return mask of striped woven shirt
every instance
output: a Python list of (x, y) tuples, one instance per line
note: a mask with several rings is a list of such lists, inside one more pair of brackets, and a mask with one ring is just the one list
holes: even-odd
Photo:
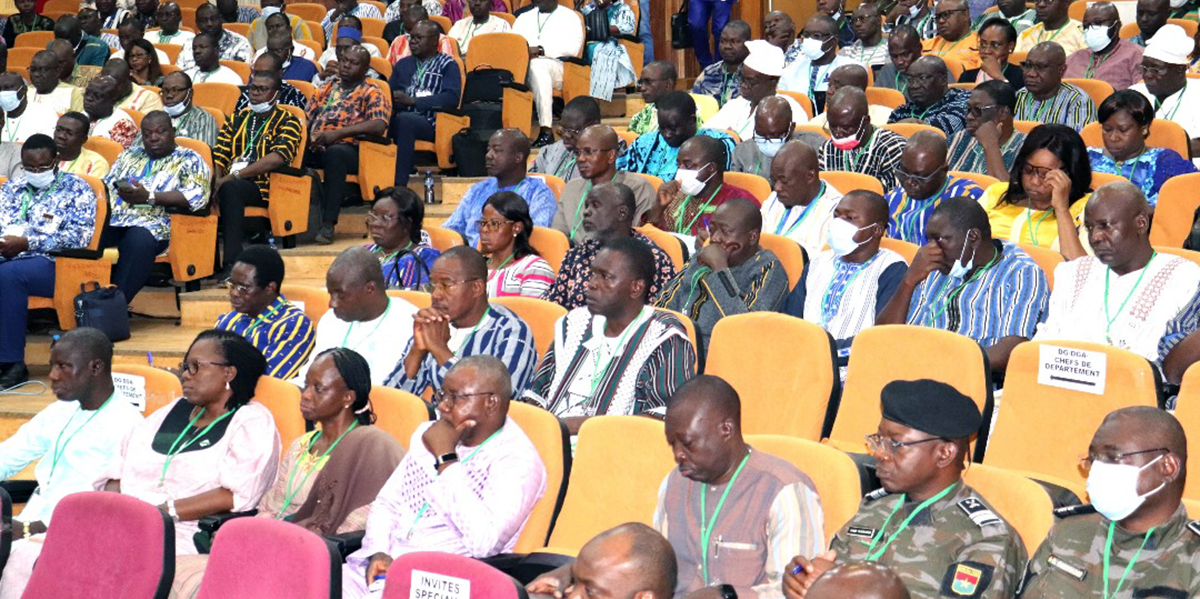
[(965, 129), (965, 118), (970, 91), (959, 89), (948, 89), (943, 97), (935, 103), (923, 108), (912, 102), (907, 102), (896, 108), (889, 117), (888, 123), (896, 123), (906, 119), (917, 119), (941, 130), (949, 137)]
[(1076, 86), (1062, 82), (1054, 96), (1045, 100), (1038, 100), (1025, 88), (1018, 91), (1014, 119), (1018, 120), (1063, 124), (1079, 131), (1087, 124), (1096, 120), (1096, 106), (1088, 94)]
[(927, 241), (925, 229), (929, 216), (944, 199), (967, 196), (976, 201), (983, 195), (983, 189), (969, 179), (947, 176), (946, 181), (940, 192), (928, 199), (916, 200), (908, 196), (901, 185), (893, 189), (886, 196), (890, 215), (888, 229), (888, 237), (898, 239), (918, 245), (924, 245)]
[(439, 393), (446, 374), (460, 359), (475, 355), (489, 355), (503, 361), (512, 377), (513, 397), (519, 397), (528, 386), (536, 368), (537, 352), (532, 333), (528, 325), (509, 309), (498, 305), (492, 305), (477, 326), (466, 329), (458, 329), (450, 324), (450, 347), (458, 346), (453, 355), (445, 364), (438, 364), (432, 353), (427, 353), (414, 377), (408, 377), (405, 367), (405, 358), (413, 349), (413, 339), (409, 339), (405, 351), (386, 381), (387, 385), (421, 396), (427, 388)]
[(260, 315), (252, 316), (236, 311), (231, 311), (220, 316), (214, 328), (230, 331), (241, 335), (262, 352), (267, 362), (265, 375), (287, 380), (295, 376), (301, 365), (306, 363), (314, 346), (315, 338), (315, 328), (302, 309), (279, 296)]
[(1049, 286), (1044, 271), (1023, 251), (1010, 243), (991, 240), (999, 253), (993, 265), (983, 267), (965, 281), (954, 279), (936, 269), (918, 286), (910, 301), (907, 323), (911, 325), (928, 326), (958, 333), (973, 339), (986, 349), (1008, 336), (1032, 338), (1039, 322), (1044, 320), (1048, 306)]
[(894, 173), (908, 140), (902, 136), (889, 130), (876, 127), (865, 143), (852, 150), (842, 150), (835, 147), (830, 139), (821, 146), (819, 157), (819, 167), (821, 171), (839, 170), (867, 174), (879, 180), (885, 190), (893, 189), (899, 184)]
[[(239, 162), (252, 163), (271, 153), (278, 153), (283, 159), (285, 164), (290, 164), (298, 152), (302, 133), (302, 124), (296, 116), (277, 105), (263, 116), (245, 108), (238, 112), (222, 128), (217, 138), (217, 143), (213, 150), (214, 167), (228, 172), (232, 164)], [(264, 199), (268, 198), (270, 176), (268, 172), (253, 179)]]

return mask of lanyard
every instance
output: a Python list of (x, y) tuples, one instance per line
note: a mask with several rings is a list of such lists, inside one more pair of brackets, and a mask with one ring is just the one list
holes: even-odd
[(581, 216), (584, 205), (593, 185), (593, 183), (589, 180), (581, 197), (574, 216), (575, 223), (572, 227), (570, 231), (569, 239), (573, 240), (579, 227), (581, 226), (582, 221)]
[[(59, 166), (60, 170), (71, 173), (75, 174), (74, 167), (82, 157), (82, 149), (75, 159), (68, 163), (64, 165), (64, 161), (60, 161)], [(84, 174), (89, 174), (85, 172)]]
[(514, 251), (493, 270), (492, 273), (488, 275), (488, 281), (491, 281), (500, 271), (504, 269), (507, 264), (512, 261), (515, 256), (515, 251)]
[(166, 475), (170, 465), (177, 454), (184, 451), (198, 440), (203, 437), (217, 424), (235, 413), (236, 409), (228, 411), (224, 414), (217, 418), (203, 429), (200, 433), (181, 445), (179, 444), (191, 430), (195, 424), (206, 412), (206, 408), (202, 408), (200, 412), (190, 420), (188, 424), (178, 436), (172, 444), (167, 454), (167, 458), (163, 466), (159, 483), (160, 489), (165, 481)]
[(1104, 575), (1103, 580), (1103, 590), (1102, 599), (1112, 599), (1116, 597), (1124, 583), (1126, 578), (1139, 558), (1142, 551), (1148, 542), (1156, 527), (1151, 527), (1146, 533), (1141, 544), (1131, 560), (1125, 569), (1116, 587), (1111, 595), (1109, 593), (1109, 579), (1110, 555), (1112, 550), (1114, 530), (1116, 522), (1111, 520), (1107, 535), (1103, 560)]
[(423, 65), (414, 55), (414, 61), (416, 61), (417, 66), (415, 75), (413, 80), (414, 86), (421, 86), (423, 81), (424, 75), (433, 59), (428, 60), (427, 59)]
[(617, 361), (618, 353), (623, 346), (627, 337), (633, 329), (639, 328), (641, 323), (649, 308), (643, 307), (636, 318), (627, 325), (619, 338), (612, 354), (602, 370), (599, 369), (601, 354), (604, 347), (603, 332), (601, 328), (601, 337), (599, 346), (595, 354), (589, 396), (585, 400), (594, 397), (596, 389), (601, 381), (606, 377), (613, 364)]
[(1038, 238), (1038, 230), (1041, 223), (1054, 213), (1054, 207), (1044, 211), (1036, 223), (1032, 222), (1032, 209), (1028, 206), (1025, 210), (1027, 224), (1030, 234), (1030, 242), (1035, 245), (1040, 245)]
[[(460, 354), (463, 349), (467, 344), (478, 329), (487, 318), (490, 313), (490, 307), (485, 309), (485, 312), (473, 327), (469, 331), (463, 340), (455, 354)], [(501, 268), (504, 267), (502, 263)], [(511, 259), (511, 255), (509, 259)]]
[(9, 117), (5, 114), (6, 120), (4, 127), (5, 135), (7, 143), (14, 143), (18, 135), (21, 121), (24, 116), (24, 112), (20, 117)]
[(934, 54), (940, 57), (943, 57), (952, 50), (968, 36), (967, 35), (954, 42), (947, 48), (945, 47), (947, 40), (943, 37), (937, 38), (942, 42), (938, 45), (938, 49), (934, 50)]
[(700, 526), (702, 554), (702, 573), (706, 586), (709, 582), (708, 565), (709, 542), (719, 514), (722, 509), (730, 490), (748, 461), (750, 454), (748, 450), (722, 493), (711, 518), (706, 518), (706, 493), (703, 485), (701, 486), (700, 499)]
[(540, 41), (543, 28), (548, 22), (552, 17), (554, 12), (553, 10), (547, 14), (545, 20), (535, 17), (537, 22), (538, 34), (539, 41)]
[(821, 180), (821, 186), (818, 192), (806, 207), (805, 206), (798, 219), (784, 232), (783, 229), (788, 215), (794, 207), (787, 208), (783, 216), (776, 227), (775, 234), (788, 237), (797, 229), (800, 224), (804, 222), (814, 206), (816, 205), (825, 192), (825, 182)]
[(900, 222), (900, 218), (913, 199), (905, 192), (901, 204), (891, 216), (901, 230), (903, 239), (916, 239), (924, 236), (918, 234), (922, 232), (925, 219), (920, 216), (938, 204), (940, 199), (950, 184), (950, 179), (948, 175), (942, 186), (936, 193), (921, 201), (927, 203), (915, 211), (915, 218), (909, 220), (910, 230)]
[(109, 405), (116, 394), (115, 390), (106, 401), (84, 421), (82, 425), (74, 431), (67, 438), (65, 442), (60, 443), (62, 436), (73, 420), (78, 411), (72, 414), (68, 422), (60, 431), (55, 442), (54, 449), (51, 454), (52, 458), (50, 472), (46, 482), (52, 481), (57, 464), (70, 442), (78, 432), (84, 428), (108, 405)]
[[(837, 276), (835, 271), (835, 277), (831, 281), (824, 294), (820, 305), (821, 315), (819, 324), (824, 329), (833, 317), (837, 315), (842, 297), (862, 272), (868, 269), (873, 262), (880, 254), (877, 253), (864, 263), (857, 266), (858, 267), (842, 287), (838, 290), (837, 297), (831, 299), (834, 303), (830, 304), (831, 296), (833, 292)], [(853, 264), (851, 263), (846, 263), (843, 259), (842, 264)], [(826, 307), (828, 303), (828, 310)]]
[[(985, 265), (977, 270), (972, 276), (962, 283), (946, 292), (940, 309), (933, 311), (927, 319), (926, 326), (932, 326), (935, 321), (942, 316), (947, 309), (949, 304), (955, 299), (954, 294), (959, 292), (964, 289), (967, 285), (976, 280), (987, 270), (998, 261), (1001, 253), (997, 252), (993, 259)], [(947, 276), (939, 290), (944, 289), (950, 280)]]
[[(1125, 161), (1114, 161), (1116, 167), (1118, 172), (1117, 174), (1132, 181), (1132, 176), (1140, 165), (1139, 160), (1147, 149), (1144, 147), (1141, 152), (1139, 152), (1137, 156)], [(1132, 163), (1132, 165), (1128, 175), (1124, 174), (1124, 165), (1127, 163)]]
[(723, 182), (696, 213), (688, 224), (686, 228), (682, 226), (685, 211), (688, 203), (694, 196), (688, 195), (676, 211), (676, 232), (686, 234), (691, 231), (696, 221), (712, 203), (723, 187)]
[[(305, 456), (303, 452), (297, 459), (290, 472), (285, 490), (285, 500), (275, 519), (280, 519), (293, 502), (295, 497), (304, 486), (306, 482), (313, 472), (319, 469), (329, 455), (337, 446), (343, 438), (358, 426), (359, 422), (355, 420), (316, 460), (313, 467), (307, 471), (297, 487), (292, 487), (293, 478)], [(310, 452), (324, 432), (317, 431), (310, 442), (304, 453)]]
[(730, 91), (727, 87), (728, 83), (733, 77), (723, 70), (722, 73), (722, 81), (720, 91), (720, 105), (723, 106), (728, 102)]
[[(412, 523), (408, 532), (405, 536), (406, 540), (411, 539), (416, 527), (427, 511), (430, 506), (429, 501), (424, 501)], [(486, 439), (478, 446), (466, 457), (459, 463), (464, 464), (471, 460), (479, 451), (501, 432), (502, 427)]]
[(261, 314), (250, 323), (245, 332), (244, 336), (249, 337), (257, 327), (261, 325), (274, 316), (279, 310), (283, 308), (283, 303), (281, 302), (268, 312)]
[(1090, 79), (1092, 78), (1096, 70), (1100, 67), (1112, 56), (1113, 52), (1111, 51), (1105, 55), (1097, 62), (1094, 63), (1096, 56), (1095, 52), (1089, 58), (1088, 65), (1085, 71), (1085, 78)]
[(857, 152), (854, 152), (852, 156), (849, 152), (853, 152), (853, 150), (847, 152), (847, 161), (851, 167), (850, 171), (855, 172), (863, 172), (859, 170), (864, 154), (869, 153), (869, 148), (873, 139), (876, 130), (873, 129), (871, 134), (866, 141), (866, 142), (859, 147)]
[(1109, 285), (1111, 272), (1110, 268), (1105, 270), (1105, 283), (1104, 302), (1106, 322), (1106, 339), (1109, 345), (1113, 345), (1110, 334), (1111, 327), (1114, 321), (1120, 316), (1131, 297), (1137, 290), (1144, 276), (1149, 269), (1150, 264), (1158, 253), (1154, 250), (1150, 259), (1142, 269), (1132, 288), (1120, 305), (1115, 315), (1110, 315), (1109, 302)]
[[(390, 300), (384, 312), (381, 316), (373, 329), (364, 338), (358, 341), (360, 343), (368, 339), (376, 333), (383, 322), (385, 321), (391, 305)], [(348, 349), (354, 350), (358, 345), (358, 343), (354, 346), (346, 346), (349, 337), (357, 321), (353, 321), (349, 326), (340, 345)]]
[(931, 505), (944, 497), (960, 483), (956, 482), (920, 504), (902, 521), (898, 529), (890, 535), (879, 550), (874, 552), (876, 545), (882, 537), (887, 526), (895, 515), (904, 504), (906, 499), (906, 494), (901, 495), (900, 499), (881, 527), (879, 533), (874, 537), (867, 550), (867, 554), (864, 560), (868, 562), (876, 562), (893, 542), (907, 527), (916, 516)]
[(147, 156), (147, 162), (143, 168), (140, 176), (139, 181), (146, 180), (152, 172), (153, 167), (154, 159)]
[(568, 153), (568, 157), (561, 161), (555, 171), (554, 175), (560, 178), (566, 178), (562, 175), (571, 171), (575, 166), (577, 162), (577, 155), (573, 153)]
[[(245, 145), (242, 154), (242, 159), (248, 159), (252, 154), (256, 142), (271, 118), (268, 116), (253, 132), (249, 140)], [(250, 123), (254, 116), (250, 114), (243, 122), (239, 132), (244, 140), (246, 136), (246, 131)]]
[[(1069, 20), (1065, 24), (1057, 29), (1053, 30), (1053, 32), (1048, 39), (1042, 40), (1046, 42), (1053, 41), (1055, 37), (1064, 30), (1071, 24)], [(1043, 36), (1047, 31), (1043, 23)]]
[(1039, 122), (1046, 122), (1045, 119), (1046, 115), (1049, 114), (1051, 109), (1054, 105), (1054, 101), (1057, 97), (1057, 92), (1054, 96), (1044, 101), (1038, 101), (1040, 104), (1037, 109), (1035, 120)]
[(475, 24), (473, 20), (472, 23), (468, 26), (468, 30), (464, 39), (464, 42), (469, 42), (473, 37), (476, 31), (489, 22), (487, 21), (483, 22), (485, 23)]

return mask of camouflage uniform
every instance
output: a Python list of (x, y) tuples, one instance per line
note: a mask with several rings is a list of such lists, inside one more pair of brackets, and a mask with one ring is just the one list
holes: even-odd
[[(1169, 520), (1155, 529), (1118, 592), (1117, 585), (1130, 561), (1145, 539), (1145, 533), (1131, 533), (1116, 526), (1113, 536), (1113, 547), (1108, 574), (1110, 595), (1117, 599), (1147, 598), (1166, 599), (1184, 599), (1200, 597), (1200, 521), (1189, 522), (1184, 507), (1180, 506)], [(1024, 599), (1099, 597), (1104, 591), (1103, 553), (1105, 549), (1110, 521), (1086, 508), (1081, 515), (1069, 515), (1054, 526), (1028, 565), (1021, 595)]]
[[(919, 513), (897, 537), (877, 561), (895, 571), (915, 599), (941, 597), (1007, 599), (1013, 597), (1027, 558), (1023, 543), (1014, 529), (993, 511), (975, 491), (960, 481), (954, 490)], [(878, 551), (919, 503), (913, 502), (895, 512), (885, 531), (880, 529), (901, 500), (880, 490), (866, 496), (863, 505), (856, 514), (837, 534), (830, 547), (838, 552), (837, 562), (865, 561), (872, 540), (882, 534), (873, 551)]]

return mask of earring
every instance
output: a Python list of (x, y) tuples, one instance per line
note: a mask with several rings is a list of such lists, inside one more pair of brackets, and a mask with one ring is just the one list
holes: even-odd
[(225, 390), (227, 391), (231, 391), (231, 386), (229, 381), (227, 381), (225, 386)]

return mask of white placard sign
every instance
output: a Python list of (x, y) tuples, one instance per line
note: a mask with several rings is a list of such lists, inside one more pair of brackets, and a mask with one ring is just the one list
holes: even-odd
[(146, 406), (146, 380), (143, 376), (113, 372), (112, 377), (115, 388), (119, 394), (133, 405), (139, 410), (144, 410)]
[(466, 579), (447, 576), (415, 569), (411, 571), (410, 599), (470, 599), (470, 581)]
[(288, 302), (294, 305), (302, 311), (306, 310), (305, 309), (305, 303), (302, 301), (289, 299)]
[(1038, 384), (1101, 395), (1104, 393), (1106, 380), (1106, 354), (1101, 352), (1049, 345), (1041, 345), (1038, 375)]

